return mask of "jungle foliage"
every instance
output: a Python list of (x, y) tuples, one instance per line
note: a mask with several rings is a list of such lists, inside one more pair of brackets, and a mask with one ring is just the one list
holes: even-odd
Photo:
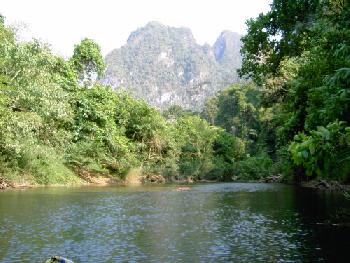
[[(349, 139), (350, 117), (350, 2), (342, 0), (306, 0), (302, 1), (282, 0), (273, 0), (270, 11), (254, 19), (247, 20), (248, 34), (242, 38), (243, 44), (242, 52), (243, 62), (240, 75), (254, 81), (260, 90), (260, 97), (259, 112), (269, 112), (267, 127), (258, 134), (258, 140), (269, 141), (267, 154), (276, 162), (284, 163), (280, 167), (286, 168), (283, 172), (297, 180), (302, 180), (312, 178), (320, 178), (345, 182), (350, 182), (350, 143)], [(259, 155), (263, 152), (259, 150), (253, 154)]]
[(105, 65), (98, 46), (93, 40), (85, 39), (75, 47), (73, 56), (67, 60), (53, 54), (47, 46), (38, 41), (18, 42), (13, 29), (4, 25), (4, 18), (0, 19), (0, 176), (10, 181), (31, 181), (42, 184), (57, 183), (78, 183), (80, 173), (101, 174), (122, 178), (132, 169), (140, 167), (144, 175), (161, 174), (169, 180), (209, 179), (222, 180), (258, 180), (277, 175), (283, 175), (287, 179), (302, 180), (319, 178), (350, 183), (350, 2), (343, 0), (273, 0), (270, 11), (247, 21), (248, 33), (243, 37), (241, 77), (247, 80), (229, 87), (207, 100), (202, 113), (193, 113), (174, 106), (160, 113), (142, 100), (137, 100), (122, 92), (117, 92), (99, 82), (105, 70)]
[(87, 174), (102, 174), (122, 179), (132, 168), (141, 168), (144, 176), (151, 174), (161, 174), (170, 180), (202, 179), (206, 178), (221, 179), (227, 176), (229, 164), (244, 155), (245, 149), (240, 140), (220, 128), (209, 125), (204, 119), (177, 108), (177, 115), (170, 111), (166, 117), (143, 101), (134, 99), (125, 93), (116, 92), (109, 87), (101, 84), (97, 79), (104, 74), (105, 66), (98, 44), (90, 39), (85, 39), (75, 46), (73, 56), (67, 60), (53, 54), (48, 46), (38, 41), (22, 42), (17, 40), (13, 29), (7, 27), (1, 18), (0, 30), (0, 177), (10, 182), (26, 182), (42, 184), (63, 183), (81, 183), (81, 178), (76, 175)]

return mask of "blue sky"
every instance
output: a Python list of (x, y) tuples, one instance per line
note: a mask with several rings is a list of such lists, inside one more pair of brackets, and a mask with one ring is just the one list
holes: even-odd
[(177, 27), (184, 26), (191, 29), (197, 42), (201, 44), (207, 43), (212, 44), (223, 30), (229, 30), (244, 34), (246, 30), (245, 23), (246, 19), (257, 16), (260, 12), (266, 12), (269, 8), (270, 0), (165, 0), (97, 0), (0, 0), (0, 13), (6, 17), (7, 23), (15, 25), (20, 28), (20, 36), (24, 39), (37, 38), (50, 44), (55, 52), (65, 56), (70, 56), (75, 44), (85, 37), (92, 38), (100, 44), (104, 55), (113, 49), (122, 46), (131, 32), (151, 21), (158, 21), (164, 24)]

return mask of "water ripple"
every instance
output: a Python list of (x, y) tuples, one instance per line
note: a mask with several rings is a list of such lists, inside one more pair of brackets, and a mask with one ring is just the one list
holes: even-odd
[(9, 193), (0, 195), (0, 211), (6, 212), (0, 214), (0, 262), (18, 262), (27, 261), (42, 262), (51, 255), (63, 255), (78, 262), (228, 262), (301, 262), (307, 258), (311, 261), (323, 261), (322, 250), (313, 237), (313, 232), (305, 226), (299, 213), (296, 211), (292, 188), (284, 186), (267, 184), (211, 184), (192, 187), (189, 191), (177, 192), (174, 187), (136, 188), (76, 188), (60, 190), (54, 189), (31, 190), (24, 193)]

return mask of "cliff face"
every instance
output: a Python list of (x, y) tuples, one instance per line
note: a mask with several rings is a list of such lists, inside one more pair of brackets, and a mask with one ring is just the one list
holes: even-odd
[(107, 70), (103, 82), (111, 85), (116, 89), (124, 89), (138, 98), (143, 98), (155, 107), (163, 109), (173, 105), (179, 105), (185, 109), (198, 110), (202, 107), (205, 99), (230, 84), (237, 81), (236, 69), (241, 66), (241, 58), (239, 52), (241, 43), (239, 35), (225, 30), (217, 40), (213, 47), (207, 44), (202, 46), (196, 43), (191, 31), (186, 28), (177, 28), (165, 26), (156, 22), (150, 22), (144, 27), (138, 29), (130, 34), (126, 44), (120, 48), (114, 50), (106, 56)]
[(233, 65), (241, 65), (241, 56), (239, 51), (240, 51), (241, 46), (240, 35), (236, 33), (229, 31), (223, 31), (220, 35), (216, 41), (213, 46), (213, 50), (215, 55), (216, 62), (217, 61), (222, 64)]

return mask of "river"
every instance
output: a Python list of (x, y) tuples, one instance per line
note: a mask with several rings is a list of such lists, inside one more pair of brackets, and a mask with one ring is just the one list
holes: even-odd
[(42, 188), (22, 190), (10, 190), (0, 192), (0, 262), (43, 262), (53, 255), (60, 255), (78, 262), (345, 262), (349, 256), (350, 236), (350, 226), (341, 224), (350, 220), (350, 203), (340, 193), (330, 193), (276, 184), (232, 183), (215, 184), (194, 185), (185, 191), (178, 191), (176, 185), (127, 187)]

